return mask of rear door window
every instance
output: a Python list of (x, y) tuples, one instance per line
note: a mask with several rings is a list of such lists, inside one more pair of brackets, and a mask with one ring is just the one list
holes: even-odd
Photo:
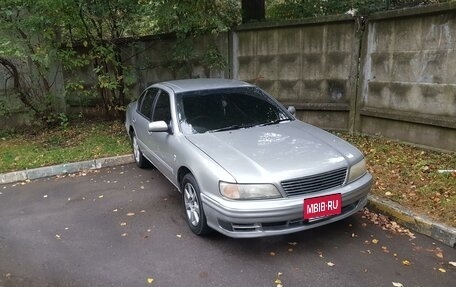
[(138, 112), (148, 120), (151, 121), (153, 103), (158, 93), (158, 89), (156, 88), (151, 88), (146, 91), (145, 95), (144, 95), (139, 107)]

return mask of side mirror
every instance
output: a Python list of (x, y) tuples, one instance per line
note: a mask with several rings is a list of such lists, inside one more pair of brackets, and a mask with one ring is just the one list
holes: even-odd
[(287, 108), (288, 112), (289, 112), (294, 116), (296, 113), (296, 108), (294, 106), (290, 106)]
[(169, 126), (168, 125), (165, 121), (153, 121), (155, 122), (150, 122), (148, 126), (148, 131), (151, 132), (169, 132), (170, 130)]

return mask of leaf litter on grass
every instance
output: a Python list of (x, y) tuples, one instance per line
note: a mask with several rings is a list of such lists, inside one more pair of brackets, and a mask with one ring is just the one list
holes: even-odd
[(456, 171), (456, 152), (442, 152), (427, 150), (407, 144), (383, 138), (363, 135), (350, 135), (346, 133), (336, 133), (340, 136), (358, 147), (366, 157), (368, 168), (374, 178), (374, 184), (371, 190), (372, 194), (392, 200), (418, 213), (426, 215), (449, 226), (456, 227)]

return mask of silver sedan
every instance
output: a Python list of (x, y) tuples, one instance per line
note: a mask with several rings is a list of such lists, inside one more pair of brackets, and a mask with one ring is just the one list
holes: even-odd
[(128, 104), (125, 125), (132, 142), (135, 161), (139, 167), (155, 166), (181, 192), (188, 224), (194, 234), (201, 235), (214, 230), (231, 237), (243, 238), (287, 234), (331, 223), (350, 216), (365, 206), (373, 177), (367, 172), (364, 157), (355, 147), (335, 136), (295, 118), (293, 107), (286, 109), (267, 93), (255, 86), (241, 81), (218, 79), (192, 79), (157, 83), (147, 88), (136, 101)]

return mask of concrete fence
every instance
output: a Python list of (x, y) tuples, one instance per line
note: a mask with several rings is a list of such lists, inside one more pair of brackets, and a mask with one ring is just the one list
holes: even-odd
[(258, 24), (240, 26), (233, 34), (233, 64), (232, 77), (255, 83), (269, 92), (286, 105), (293, 105), (297, 107), (299, 119), (327, 129), (353, 131), (382, 136), (439, 149), (456, 151), (456, 4), (451, 4), (413, 9), (392, 11), (376, 14), (367, 19), (345, 16), (324, 18), (291, 23), (270, 25)]
[[(230, 77), (257, 84), (286, 105), (294, 105), (297, 109), (297, 118), (326, 129), (374, 134), (439, 149), (456, 151), (456, 2), (436, 6), (378, 13), (366, 18), (347, 15), (304, 20), (295, 22), (269, 24), (261, 23), (240, 26), (228, 33), (222, 34), (215, 40), (210, 36), (198, 39), (195, 43), (194, 52), (201, 52), (210, 43), (216, 43), (218, 49), (227, 60), (228, 66), (226, 71), (209, 70), (195, 63), (187, 73), (172, 71), (164, 65), (166, 54), (175, 41), (170, 37), (147, 37), (131, 40), (135, 45), (125, 45), (123, 56), (134, 69), (136, 81), (133, 90), (138, 92), (148, 85), (157, 81), (188, 77)], [(78, 77), (90, 85), (94, 83), (90, 67), (79, 73), (63, 74), (64, 81)], [(0, 87), (3, 93), (7, 87), (2, 87), (0, 70)]]

